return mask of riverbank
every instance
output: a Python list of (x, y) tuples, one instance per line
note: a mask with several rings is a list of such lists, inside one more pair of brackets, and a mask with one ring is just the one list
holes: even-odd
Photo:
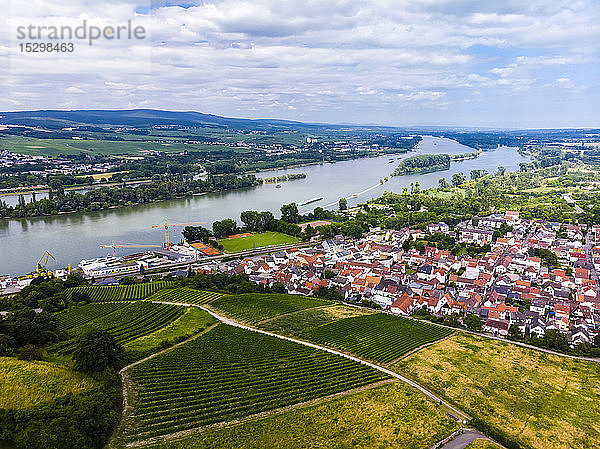
[[(303, 214), (316, 207), (337, 208), (338, 199), (346, 197), (349, 209), (370, 199), (380, 197), (385, 190), (400, 193), (412, 183), (418, 182), (421, 188), (436, 187), (441, 176), (449, 179), (455, 173), (469, 173), (474, 169), (485, 169), (492, 173), (501, 165), (508, 171), (518, 171), (520, 163), (529, 161), (512, 148), (504, 148), (484, 152), (479, 158), (452, 163), (449, 171), (393, 177), (381, 184), (392, 168), (388, 156), (358, 159), (336, 163), (316, 164), (303, 168), (306, 178), (284, 183), (280, 189), (271, 184), (263, 184), (251, 187), (225, 191), (208, 192), (200, 196), (195, 195), (97, 211), (38, 217), (0, 220), (0, 246), (3, 256), (0, 260), (0, 272), (15, 275), (31, 271), (45, 249), (51, 251), (57, 260), (50, 268), (54, 269), (82, 259), (87, 259), (107, 255), (98, 246), (113, 241), (125, 244), (160, 244), (164, 239), (164, 230), (151, 229), (151, 225), (164, 222), (164, 218), (181, 223), (203, 221), (209, 223), (231, 217), (239, 219), (240, 213), (248, 209), (271, 211), (277, 218), (282, 204), (297, 203), (308, 198), (323, 197), (321, 201), (300, 208)], [(448, 139), (424, 138), (415, 151), (393, 158), (398, 161), (410, 155), (445, 152), (456, 154), (470, 152), (468, 148)], [(290, 171), (283, 169), (264, 173), (262, 177), (284, 175)], [(181, 239), (181, 229), (173, 228), (170, 235), (172, 242)]]

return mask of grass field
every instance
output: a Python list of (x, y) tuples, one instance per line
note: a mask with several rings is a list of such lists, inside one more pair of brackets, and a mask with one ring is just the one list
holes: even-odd
[(472, 416), (487, 423), (522, 446), (544, 449), (571, 448), (600, 448), (600, 364), (569, 359), (548, 354), (507, 343), (461, 333), (415, 353), (395, 365), (393, 369), (414, 379), (432, 391), (450, 400)]
[(0, 357), (0, 409), (23, 409), (39, 405), (69, 394), (74, 394), (82, 392), (92, 387), (93, 383), (90, 379), (63, 366), (45, 362), (28, 362), (6, 357)]
[[(131, 303), (104, 314), (97, 314), (97, 308), (106, 311), (106, 304), (101, 304), (94, 303), (83, 306), (68, 309), (60, 314), (59, 330), (68, 334), (71, 338), (48, 346), (48, 351), (60, 354), (70, 354), (75, 348), (80, 335), (93, 328), (103, 329), (111, 334), (118, 343), (125, 344), (133, 341), (143, 336), (151, 334), (168, 325), (184, 314), (186, 308), (182, 306), (158, 304), (147, 302)], [(81, 317), (92, 316), (96, 317), (80, 325)]]
[(426, 323), (381, 313), (367, 315), (346, 318), (327, 324), (306, 330), (298, 335), (302, 338), (320, 344), (336, 348), (363, 358), (382, 363), (389, 363), (418, 347), (424, 344), (433, 342), (451, 334), (453, 331)]
[(353, 307), (342, 305), (334, 305), (323, 307), (306, 309), (276, 317), (263, 322), (258, 326), (262, 329), (283, 335), (296, 335), (308, 329), (330, 323), (345, 318), (375, 313), (374, 311), (368, 309)]
[(111, 301), (134, 300), (143, 299), (154, 294), (160, 290), (170, 285), (168, 281), (158, 281), (149, 283), (142, 283), (130, 285), (92, 286), (83, 286), (65, 290), (68, 296), (73, 291), (77, 291), (87, 293), (92, 301)]
[(173, 344), (199, 332), (205, 329), (215, 322), (215, 319), (208, 313), (196, 307), (189, 307), (184, 314), (170, 323), (156, 331), (132, 341), (126, 344), (126, 348), (133, 351), (146, 351), (151, 348), (157, 348), (169, 343)]
[(239, 295), (230, 295), (224, 296), (215, 300), (210, 303), (210, 308), (223, 312), (230, 317), (250, 323), (256, 323), (284, 314), (315, 307), (330, 305), (332, 303), (326, 300), (297, 295), (277, 294), (241, 294)]
[(456, 423), (438, 410), (435, 404), (403, 384), (396, 382), (356, 393), (304, 409), (296, 410), (257, 421), (243, 424), (208, 434), (199, 435), (182, 440), (152, 446), (148, 449), (221, 449), (225, 448), (248, 449), (346, 449), (355, 448), (366, 449), (385, 448), (426, 449), (459, 428)]
[(299, 242), (299, 239), (282, 233), (274, 232), (270, 231), (250, 236), (230, 239), (222, 239), (218, 241), (223, 247), (226, 253), (235, 253), (256, 248), (287, 244)]
[(150, 301), (174, 302), (178, 303), (193, 304), (200, 305), (222, 296), (222, 294), (214, 292), (208, 292), (191, 289), (186, 287), (180, 288), (167, 288), (159, 291), (155, 294), (147, 298)]
[(218, 326), (185, 344), (134, 367), (130, 374), (134, 387), (133, 414), (126, 419), (123, 431), (123, 441), (136, 441), (201, 427), (283, 407), (372, 383), (383, 379), (383, 374), (359, 363), (287, 341), (234, 327), (220, 324)]

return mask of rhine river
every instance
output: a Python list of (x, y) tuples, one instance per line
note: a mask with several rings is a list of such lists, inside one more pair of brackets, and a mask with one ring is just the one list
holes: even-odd
[[(441, 153), (454, 154), (473, 152), (472, 148), (464, 146), (455, 141), (443, 138), (424, 137), (415, 150), (409, 153), (261, 172), (256, 175), (264, 178), (289, 173), (306, 173), (306, 178), (281, 183), (281, 189), (270, 183), (247, 189), (224, 192), (90, 213), (80, 213), (28, 219), (0, 219), (0, 274), (22, 274), (33, 270), (37, 261), (46, 249), (56, 257), (56, 263), (50, 259), (49, 269), (64, 267), (71, 262), (75, 268), (81, 260), (104, 256), (110, 253), (111, 249), (101, 249), (98, 245), (109, 244), (114, 240), (119, 244), (161, 244), (164, 240), (164, 228), (151, 229), (152, 225), (164, 223), (165, 216), (172, 223), (207, 222), (209, 228), (213, 221), (228, 218), (238, 219), (243, 210), (270, 210), (278, 217), (280, 205), (293, 202), (298, 203), (316, 197), (324, 197), (321, 201), (299, 208), (302, 214), (316, 207), (336, 208), (339, 198), (359, 194), (356, 198), (348, 198), (349, 207), (380, 196), (384, 191), (398, 192), (416, 182), (423, 188), (438, 186), (439, 179), (443, 177), (450, 182), (452, 174), (462, 172), (468, 178), (471, 170), (484, 169), (493, 174), (502, 165), (509, 171), (519, 170), (519, 163), (530, 161), (514, 149), (505, 147), (483, 152), (478, 158), (452, 163), (449, 170), (425, 174), (394, 177), (382, 185), (378, 185), (379, 180), (389, 175), (401, 159), (416, 155)], [(173, 227), (170, 236), (172, 242), (181, 240), (181, 228)]]

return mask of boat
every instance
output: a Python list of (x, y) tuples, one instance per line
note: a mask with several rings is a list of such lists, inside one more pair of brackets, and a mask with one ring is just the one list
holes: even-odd
[(358, 196), (358, 194), (353, 194), (349, 196), (349, 198), (353, 199), (351, 198), (357, 198)]
[(277, 188), (281, 188), (282, 187), (281, 184), (276, 184), (275, 188), (276, 187)]
[(389, 163), (393, 163), (394, 161), (395, 160), (391, 159), (387, 162)]
[(323, 197), (316, 197), (299, 203), (300, 206), (304, 206), (312, 203), (315, 202), (319, 201), (323, 199)]

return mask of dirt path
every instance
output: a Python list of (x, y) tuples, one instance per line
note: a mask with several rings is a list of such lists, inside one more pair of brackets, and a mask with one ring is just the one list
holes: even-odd
[(127, 371), (135, 366), (160, 355), (170, 351), (186, 343), (195, 339), (209, 331), (220, 324), (218, 321), (202, 331), (190, 337), (185, 340), (174, 345), (152, 354), (144, 358), (134, 362), (126, 366), (119, 370), (119, 375), (121, 376), (123, 405), (123, 409), (119, 423), (112, 434), (109, 440), (108, 447), (114, 447), (114, 442), (121, 429), (124, 422), (131, 413), (131, 405), (129, 399), (129, 390), (131, 389), (131, 385)]
[(418, 390), (434, 401), (450, 410), (453, 417), (461, 422), (467, 422), (470, 417), (447, 402), (432, 393), (417, 383), (397, 373), (377, 364), (365, 361), (361, 359), (326, 347), (289, 337), (283, 336), (259, 329), (249, 326), (241, 324), (226, 317), (219, 315), (211, 310), (201, 306), (197, 306), (210, 314), (218, 320), (229, 325), (289, 341), (326, 352), (343, 357), (370, 367), (399, 380)]

